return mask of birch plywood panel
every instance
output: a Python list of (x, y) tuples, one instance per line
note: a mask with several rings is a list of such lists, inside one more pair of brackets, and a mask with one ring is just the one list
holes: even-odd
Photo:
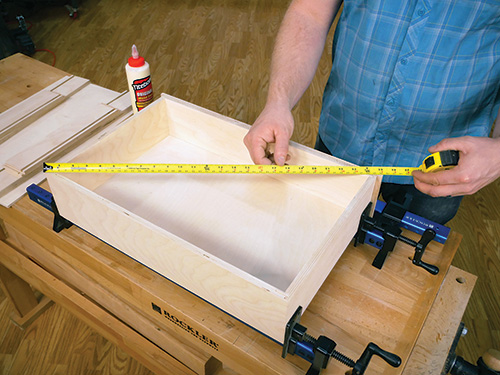
[[(103, 175), (83, 174), (66, 175), (48, 174), (48, 180), (60, 212), (65, 217), (136, 260), (278, 341), (282, 342), (286, 323), (299, 305), (305, 309), (355, 234), (361, 212), (370, 200), (376, 185), (374, 176), (159, 175)], [(75, 158), (74, 162), (227, 163), (249, 163), (250, 159), (242, 141), (248, 126), (163, 94), (161, 99), (124, 123), (115, 131)], [(293, 144), (292, 149), (294, 164), (338, 164), (342, 161), (299, 145)]]
[(26, 100), (10, 108), (3, 112), (0, 118), (0, 143), (6, 140), (13, 134), (21, 130), (31, 122), (35, 116), (38, 117), (46, 113), (51, 109), (59, 104), (65, 98), (58, 93), (52, 91), (52, 89), (66, 82), (72, 77), (67, 76), (62, 78), (53, 84), (36, 93), (29, 98), (31, 100)]
[(17, 104), (0, 115), (0, 143), (4, 142), (17, 133), (58, 106), (69, 97), (89, 84), (89, 80), (73, 76), (66, 76), (33, 95), (29, 99)]
[(117, 94), (114, 92), (95, 85), (89, 85), (83, 90), (72, 96), (71, 100), (66, 101), (58, 106), (57, 110), (51, 111), (35, 121), (27, 128), (10, 138), (3, 146), (10, 158), (5, 161), (5, 166), (18, 173), (22, 174), (36, 162), (41, 165), (41, 159), (46, 160), (55, 153), (64, 151), (64, 147), (70, 145), (72, 140), (104, 121), (110, 121), (120, 113), (105, 104), (116, 98)]

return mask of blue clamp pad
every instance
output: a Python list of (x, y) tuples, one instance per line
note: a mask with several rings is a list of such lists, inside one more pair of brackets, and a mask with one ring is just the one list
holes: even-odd
[(53, 212), (54, 214), (53, 230), (58, 233), (62, 230), (71, 227), (72, 223), (66, 219), (62, 217), (59, 213), (52, 194), (44, 189), (35, 184), (31, 184), (26, 190), (30, 199), (45, 208)]
[(35, 184), (32, 184), (26, 188), (27, 192), (30, 199), (45, 208), (51, 211), (52, 211), (52, 206), (53, 197), (51, 193), (47, 191)]

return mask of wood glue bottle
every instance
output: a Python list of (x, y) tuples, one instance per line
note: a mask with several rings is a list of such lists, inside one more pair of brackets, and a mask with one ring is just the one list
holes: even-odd
[(132, 47), (132, 56), (129, 58), (125, 68), (128, 82), (128, 86), (131, 96), (132, 105), (134, 113), (136, 113), (144, 108), (153, 101), (153, 91), (150, 73), (150, 67), (143, 57), (139, 56), (137, 48), (134, 44)]

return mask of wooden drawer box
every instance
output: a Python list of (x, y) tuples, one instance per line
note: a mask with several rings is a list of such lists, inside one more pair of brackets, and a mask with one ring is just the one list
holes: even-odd
[[(361, 213), (377, 191), (377, 178), (370, 176), (353, 176), (168, 174), (47, 174), (48, 181), (61, 215), (146, 266), (279, 342), (283, 342), (285, 325), (299, 305), (305, 309), (351, 240), (357, 228)], [(155, 103), (123, 123), (118, 129), (103, 137), (72, 161), (120, 163), (135, 162), (249, 164), (251, 160), (242, 140), (248, 129), (246, 125), (163, 94)], [(291, 144), (292, 164), (315, 165), (338, 165), (347, 163), (298, 144)]]

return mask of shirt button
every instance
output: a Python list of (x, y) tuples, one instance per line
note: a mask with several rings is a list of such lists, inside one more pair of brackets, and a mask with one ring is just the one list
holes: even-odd
[(423, 9), (419, 9), (417, 13), (419, 17), (420, 16), (423, 16), (425, 14), (425, 10)]
[(408, 61), (406, 58), (402, 58), (400, 61), (402, 65), (407, 65)]
[(395, 102), (393, 98), (391, 98), (387, 101), (387, 105), (392, 106), (393, 106)]

